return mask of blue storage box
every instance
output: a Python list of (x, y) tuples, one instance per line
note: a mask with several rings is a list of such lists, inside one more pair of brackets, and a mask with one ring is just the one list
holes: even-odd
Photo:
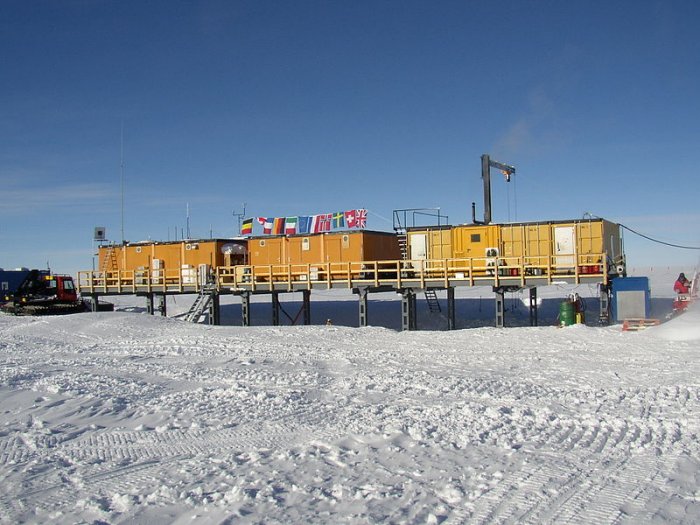
[(648, 319), (651, 308), (649, 281), (648, 277), (621, 277), (612, 279), (612, 287), (611, 308), (613, 321), (617, 322), (621, 322), (627, 319)]

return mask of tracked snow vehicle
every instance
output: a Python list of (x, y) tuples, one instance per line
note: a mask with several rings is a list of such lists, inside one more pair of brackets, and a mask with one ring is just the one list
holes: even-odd
[(67, 275), (54, 275), (48, 270), (34, 270), (22, 270), (25, 274), (22, 280), (22, 275), (14, 275), (15, 279), (21, 279), (14, 290), (7, 290), (2, 297), (4, 303), (0, 308), (3, 312), (19, 315), (51, 315), (72, 313), (86, 311), (86, 306), (79, 298), (72, 277)]

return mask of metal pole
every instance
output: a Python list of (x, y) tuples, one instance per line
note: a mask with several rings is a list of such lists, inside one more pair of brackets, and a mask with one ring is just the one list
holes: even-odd
[(505, 325), (504, 297), (504, 289), (499, 287), (500, 288), (494, 288), (495, 296), (496, 322), (495, 326), (498, 328), (503, 328)]
[(452, 330), (456, 329), (455, 299), (455, 291), (454, 287), (448, 287), (447, 289), (448, 323), (448, 330)]
[(491, 208), (491, 201), (492, 203), (491, 194), (490, 169), (490, 159), (489, 155), (485, 154), (481, 156), (481, 167), (483, 184), (484, 200), (484, 224), (490, 224), (492, 219)]

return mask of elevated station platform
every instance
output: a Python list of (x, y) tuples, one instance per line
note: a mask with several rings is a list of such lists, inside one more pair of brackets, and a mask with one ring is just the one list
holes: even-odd
[[(505, 265), (485, 258), (427, 260), (370, 261), (309, 264), (244, 265), (216, 267), (206, 274), (164, 269), (151, 270), (79, 271), (77, 285), (81, 295), (93, 298), (96, 305), (100, 296), (131, 295), (146, 296), (150, 313), (158, 311), (165, 315), (165, 297), (169, 295), (192, 294), (211, 296), (211, 301), (196, 300), (195, 304), (209, 305), (209, 322), (218, 324), (219, 295), (240, 295), (243, 306), (243, 325), (250, 325), (249, 308), (251, 295), (271, 295), (274, 325), (279, 321), (279, 293), (302, 292), (304, 299), (304, 322), (309, 325), (310, 295), (312, 290), (349, 289), (358, 295), (360, 326), (367, 326), (367, 301), (371, 293), (393, 291), (402, 295), (402, 327), (407, 330), (416, 329), (416, 294), (425, 292), (427, 301), (432, 290), (447, 290), (447, 308), (448, 328), (454, 328), (454, 289), (458, 287), (491, 287), (496, 297), (495, 326), (504, 326), (504, 292), (530, 288), (531, 324), (537, 324), (536, 301), (536, 287), (557, 284), (589, 284), (607, 286), (612, 277), (606, 265), (588, 263), (592, 257), (588, 254), (578, 260), (575, 256), (530, 260), (523, 258)], [(194, 310), (187, 318), (200, 319)], [(160, 298), (160, 307), (154, 307), (154, 298)], [(605, 260), (605, 254), (599, 254), (599, 260)]]
[(509, 265), (490, 264), (484, 259), (409, 260), (393, 261), (369, 261), (338, 263), (300, 264), (285, 264), (254, 266), (244, 265), (213, 268), (206, 281), (177, 270), (127, 270), (106, 272), (82, 271), (78, 274), (78, 290), (82, 295), (165, 294), (187, 294), (198, 293), (205, 287), (221, 294), (289, 292), (338, 288), (353, 289), (365, 288), (387, 290), (415, 289), (419, 291), (427, 289), (445, 289), (463, 286), (477, 286), (523, 288), (550, 285), (556, 283), (579, 284), (606, 284), (611, 277), (605, 265), (575, 264), (568, 260), (566, 265), (558, 263), (554, 257), (546, 264), (533, 264), (525, 260)]

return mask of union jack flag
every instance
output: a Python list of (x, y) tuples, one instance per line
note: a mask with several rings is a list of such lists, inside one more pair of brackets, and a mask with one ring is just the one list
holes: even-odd
[(360, 209), (356, 210), (356, 227), (361, 228), (366, 228), (367, 216), (367, 210), (365, 209)]

